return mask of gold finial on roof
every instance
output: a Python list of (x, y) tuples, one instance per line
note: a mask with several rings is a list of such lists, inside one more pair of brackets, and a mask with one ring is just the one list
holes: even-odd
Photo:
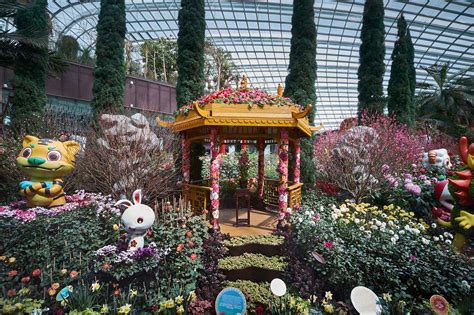
[(245, 74), (242, 76), (242, 80), (240, 82), (240, 88), (238, 89), (242, 90), (246, 90), (247, 88), (248, 80)]
[(283, 96), (283, 88), (281, 84), (278, 84), (277, 90), (277, 94), (280, 98), (281, 97)]

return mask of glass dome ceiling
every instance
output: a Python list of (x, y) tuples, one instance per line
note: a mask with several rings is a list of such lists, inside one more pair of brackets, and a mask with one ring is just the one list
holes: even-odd
[[(248, 75), (251, 86), (275, 92), (278, 83), (284, 83), (287, 71), (291, 34), (292, 1), (280, 0), (259, 1), (245, 0), (206, 0), (206, 37), (231, 53), (238, 70)], [(316, 123), (322, 122), (326, 129), (335, 129), (344, 118), (356, 115), (357, 107), (357, 72), (359, 59), (360, 33), (364, 1), (327, 1), (315, 0), (315, 20), (317, 27), (317, 105)], [(390, 58), (397, 32), (396, 23), (398, 17), (402, 11), (409, 25), (415, 48), (415, 64), (417, 68), (417, 82), (422, 83), (429, 79), (421, 67), (441, 63), (450, 62), (453, 71), (465, 69), (474, 64), (474, 1), (429, 1), (385, 1), (386, 58), (385, 91), (390, 73)], [(126, 0), (127, 39), (134, 43), (162, 37), (176, 37), (178, 32), (177, 18), (181, 1), (149, 0)], [(65, 34), (76, 37), (83, 48), (94, 47), (96, 26), (100, 4), (100, 0), (49, 0), (49, 8), (53, 20), (54, 36)]]

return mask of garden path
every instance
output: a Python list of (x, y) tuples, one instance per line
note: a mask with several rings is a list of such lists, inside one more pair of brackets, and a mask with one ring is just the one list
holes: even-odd
[[(277, 214), (275, 213), (255, 209), (251, 209), (250, 220), (251, 226), (245, 226), (247, 225), (236, 227), (234, 226), (235, 222), (235, 208), (230, 208), (228, 209), (220, 209), (220, 224), (221, 232), (230, 234), (230, 236), (252, 235), (267, 234), (272, 233), (275, 229), (277, 222)], [(242, 209), (239, 212), (239, 218), (243, 219), (247, 217), (247, 212)]]

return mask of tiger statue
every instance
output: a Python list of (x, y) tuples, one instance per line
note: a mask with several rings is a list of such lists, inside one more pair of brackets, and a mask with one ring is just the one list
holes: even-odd
[(63, 187), (63, 182), (61, 178), (73, 171), (75, 166), (75, 158), (80, 150), (80, 144), (74, 141), (67, 141), (63, 142), (50, 139), (40, 139), (34, 136), (28, 135), (23, 139), (22, 148), (17, 158), (17, 164), (24, 173), (28, 175), (31, 179), (20, 182), (20, 194), (26, 197), (28, 207), (34, 207), (38, 206), (47, 207), (53, 207), (62, 205), (66, 203), (65, 195)]

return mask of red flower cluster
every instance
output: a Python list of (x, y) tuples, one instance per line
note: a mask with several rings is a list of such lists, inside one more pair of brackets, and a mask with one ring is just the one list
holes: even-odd
[(317, 187), (323, 191), (325, 193), (331, 196), (335, 196), (340, 192), (340, 188), (337, 186), (331, 183), (319, 180), (317, 180), (316, 183), (316, 187)]

